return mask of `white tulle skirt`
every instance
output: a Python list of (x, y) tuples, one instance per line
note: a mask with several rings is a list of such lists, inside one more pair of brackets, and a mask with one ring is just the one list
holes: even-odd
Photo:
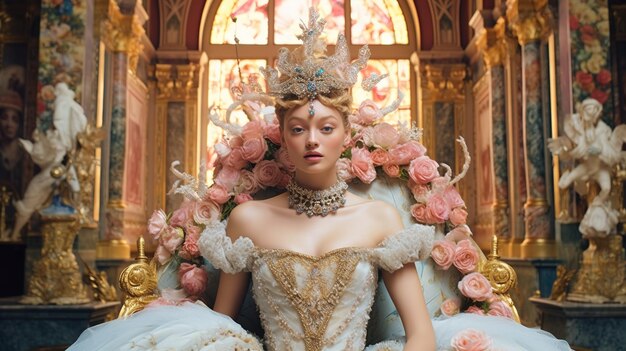
[[(128, 318), (116, 320), (87, 329), (68, 350), (72, 351), (119, 350), (175, 350), (179, 351), (190, 350), (198, 351), (219, 350), (263, 350), (261, 342), (228, 317), (215, 312), (203, 305), (191, 303), (186, 303), (180, 306), (162, 306), (148, 308)], [(570, 350), (568, 344), (541, 330), (525, 327), (505, 318), (497, 317), (487, 317), (462, 313), (450, 318), (433, 320), (437, 343), (437, 350), (452, 350), (451, 341), (458, 333), (468, 329), (478, 330), (486, 334), (491, 340), (491, 350), (504, 350), (508, 351), (527, 350), (535, 351)], [(402, 350), (402, 342), (386, 341), (369, 347), (365, 350)]]

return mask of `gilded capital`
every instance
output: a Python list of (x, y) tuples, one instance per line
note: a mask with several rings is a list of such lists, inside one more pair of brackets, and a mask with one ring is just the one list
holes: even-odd
[(129, 66), (133, 72), (136, 69), (138, 57), (143, 49), (142, 38), (145, 33), (143, 26), (144, 19), (140, 15), (141, 11), (136, 11), (132, 14), (123, 14), (115, 0), (109, 0), (108, 9), (108, 15), (101, 24), (101, 38), (105, 45), (114, 52), (125, 52), (128, 56)]
[(547, 4), (547, 0), (508, 0), (506, 14), (509, 22), (509, 26), (517, 38), (520, 44), (523, 45), (532, 41), (545, 40), (552, 33), (553, 27), (553, 16)]
[(155, 68), (155, 76), (157, 84), (157, 98), (164, 100), (192, 100), (197, 98), (198, 80), (198, 65), (194, 64), (179, 65), (161, 64), (157, 64)]
[(424, 64), (420, 71), (421, 75), (421, 86), (424, 100), (431, 101), (454, 100), (463, 100), (464, 96), (465, 80), (467, 76), (467, 68), (465, 64)]
[(482, 52), (485, 63), (488, 68), (503, 64), (506, 58), (508, 51), (505, 22), (504, 18), (500, 18), (494, 27), (484, 29), (479, 35), (476, 42), (478, 49)]

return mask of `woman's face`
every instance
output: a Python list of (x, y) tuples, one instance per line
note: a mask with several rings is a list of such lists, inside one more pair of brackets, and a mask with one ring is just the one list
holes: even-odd
[(21, 115), (18, 111), (8, 108), (4, 108), (0, 113), (0, 132), (1, 136), (5, 139), (11, 140), (16, 139), (21, 119)]
[(282, 135), (291, 160), (294, 164), (298, 172), (313, 174), (335, 169), (337, 161), (342, 153), (344, 144), (347, 140), (348, 132), (344, 125), (341, 114), (335, 109), (327, 106), (316, 100), (313, 103), (315, 113), (313, 117), (309, 116), (309, 104), (298, 107), (287, 113), (284, 121)]

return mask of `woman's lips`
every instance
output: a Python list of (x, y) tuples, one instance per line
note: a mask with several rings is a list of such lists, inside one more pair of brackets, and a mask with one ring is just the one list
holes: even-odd
[(323, 157), (323, 155), (318, 153), (311, 153), (309, 154), (305, 154), (304, 159), (311, 162), (316, 162), (320, 161)]

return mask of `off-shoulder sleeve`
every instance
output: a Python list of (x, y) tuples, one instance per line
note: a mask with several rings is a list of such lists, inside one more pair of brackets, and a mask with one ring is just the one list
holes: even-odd
[(375, 263), (385, 270), (391, 272), (401, 268), (405, 263), (413, 262), (427, 258), (431, 251), (433, 244), (435, 231), (434, 227), (417, 224), (413, 224), (397, 233), (386, 238), (378, 247), (374, 249), (373, 256)]
[(254, 245), (251, 239), (244, 237), (240, 237), (234, 242), (226, 234), (224, 223), (215, 221), (208, 225), (202, 233), (198, 242), (200, 253), (215, 267), (227, 273), (233, 274), (243, 271), (249, 271), (252, 264), (252, 258), (254, 250)]

